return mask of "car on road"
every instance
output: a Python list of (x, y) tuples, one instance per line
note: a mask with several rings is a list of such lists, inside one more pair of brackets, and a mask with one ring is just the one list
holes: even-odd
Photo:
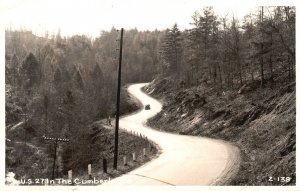
[(148, 105), (145, 105), (145, 110), (150, 110), (150, 104), (146, 104)]

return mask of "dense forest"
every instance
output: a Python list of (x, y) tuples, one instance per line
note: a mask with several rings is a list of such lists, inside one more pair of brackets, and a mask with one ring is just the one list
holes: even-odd
[[(157, 115), (148, 121), (148, 125), (159, 130), (186, 135), (198, 136), (224, 140), (238, 147), (240, 152), (241, 161), (238, 174), (227, 184), (234, 185), (296, 185), (296, 117), (295, 24), (295, 7), (258, 7), (257, 11), (245, 16), (243, 20), (225, 17), (221, 18), (215, 15), (211, 7), (207, 7), (201, 12), (196, 12), (192, 18), (194, 27), (190, 30), (180, 31), (176, 25), (166, 31), (160, 44), (160, 58), (161, 73), (144, 90), (164, 103), (163, 110)], [(273, 181), (272, 176), (288, 178), (288, 181)]]
[[(122, 84), (152, 81), (155, 78), (171, 78), (170, 84), (177, 87), (196, 87), (204, 84), (219, 91), (235, 90), (246, 91), (250, 83), (258, 84), (260, 88), (275, 88), (295, 81), (295, 7), (258, 7), (257, 11), (250, 13), (240, 20), (234, 17), (225, 16), (221, 17), (216, 15), (212, 7), (206, 7), (202, 10), (196, 11), (191, 18), (191, 28), (181, 31), (176, 24), (163, 31), (139, 31), (135, 29), (125, 30), (123, 49)], [(43, 135), (61, 137), (77, 140), (81, 136), (86, 133), (86, 127), (94, 121), (114, 115), (117, 85), (118, 53), (120, 35), (117, 29), (113, 28), (109, 31), (102, 31), (96, 39), (82, 35), (63, 37), (59, 33), (42, 37), (34, 35), (31, 31), (19, 31), (7, 30), (5, 34), (5, 44), (6, 136), (7, 140), (21, 141), (26, 140), (37, 145)], [(128, 112), (128, 105), (123, 98), (121, 105), (123, 114)], [(16, 162), (7, 157), (6, 162), (7, 168), (13, 168)], [(26, 127), (17, 130), (23, 121)]]
[[(7, 111), (6, 119), (7, 123), (20, 121), (22, 117), (16, 114), (21, 113), (29, 113), (34, 120), (32, 123), (41, 128), (38, 132), (41, 134), (51, 130), (50, 125), (59, 129), (64, 129), (57, 126), (72, 126), (70, 121), (76, 123), (73, 119), (79, 120), (78, 124), (84, 123), (84, 121), (92, 120), (113, 115), (115, 105), (117, 65), (118, 61), (118, 34), (117, 30), (113, 28), (110, 32), (102, 32), (100, 37), (93, 40), (85, 36), (73, 36), (69, 38), (63, 38), (58, 34), (52, 38), (38, 37), (27, 31), (6, 31), (6, 105)], [(156, 49), (158, 45), (158, 39), (161, 32), (139, 32), (135, 30), (126, 31), (124, 42), (124, 54), (122, 83), (142, 82), (152, 80), (155, 69), (155, 63), (157, 63)], [(55, 124), (55, 120), (60, 119), (59, 124)], [(11, 112), (11, 109), (19, 111)], [(67, 124), (62, 124), (63, 120)]]
[[(94, 39), (84, 36), (61, 37), (59, 33), (51, 36), (39, 37), (28, 31), (6, 31), (5, 37), (6, 43), (5, 61), (6, 99), (6, 138), (15, 142), (22, 142), (33, 143), (40, 146), (41, 136), (67, 138), (76, 142), (90, 132), (87, 127), (93, 122), (109, 116), (113, 117), (115, 112), (117, 83), (118, 52), (120, 35), (116, 29), (112, 28), (109, 32), (103, 31), (100, 36)], [(123, 51), (122, 85), (134, 82), (152, 81), (155, 71), (155, 64), (157, 60), (156, 51), (161, 33), (157, 31), (151, 32), (140, 32), (134, 29), (126, 31), (123, 42), (125, 47)], [(134, 109), (125, 99), (123, 91), (121, 102), (121, 113), (126, 113)], [(8, 168), (14, 168), (16, 161), (14, 155), (8, 155), (6, 164)], [(78, 146), (72, 150), (79, 149), (83, 146)], [(24, 174), (24, 172), (17, 172), (17, 175)], [(54, 153), (50, 149), (49, 153)]]
[(217, 17), (214, 12), (212, 7), (207, 7), (201, 12), (195, 12), (192, 18), (193, 29), (180, 31), (176, 24), (170, 29), (167, 29), (160, 45), (160, 65), (163, 72), (172, 75), (176, 75), (178, 79), (183, 80), (188, 86), (198, 85), (201, 83), (206, 83), (223, 88), (229, 88), (240, 87), (249, 81), (253, 81), (259, 78), (261, 87), (263, 87), (267, 84), (274, 85), (274, 75), (288, 75), (288, 80), (293, 81), (295, 77), (295, 7), (262, 7), (257, 9), (258, 11), (245, 16), (243, 20), (239, 20), (233, 17)]

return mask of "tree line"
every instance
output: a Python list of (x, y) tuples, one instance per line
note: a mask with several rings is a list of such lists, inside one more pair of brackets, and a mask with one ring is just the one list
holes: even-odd
[[(241, 21), (233, 17), (226, 16), (220, 17), (215, 14), (212, 7), (205, 7), (202, 12), (196, 11), (191, 18), (192, 29), (180, 31), (176, 23), (171, 29), (160, 31), (138, 31), (137, 29), (125, 30), (123, 45), (122, 85), (139, 82), (149, 82), (159, 75), (165, 77), (173, 77), (174, 83), (192, 86), (207, 84), (220, 89), (241, 87), (247, 83), (254, 82), (258, 84), (263, 88), (267, 86), (271, 87), (284, 81), (290, 82), (295, 80), (295, 7), (259, 7), (256, 12), (250, 13)], [(29, 116), (25, 127), (21, 130), (28, 133), (28, 139), (34, 140), (43, 136), (57, 136), (76, 140), (80, 136), (87, 133), (87, 126), (98, 119), (114, 115), (116, 110), (115, 106), (117, 82), (119, 33), (117, 29), (113, 28), (109, 31), (102, 31), (100, 35), (93, 39), (84, 35), (76, 35), (69, 37), (62, 37), (59, 32), (51, 36), (38, 37), (30, 31), (17, 31), (7, 30), (5, 34), (5, 54), (6, 124), (7, 130), (18, 122), (23, 121), (23, 113)], [(19, 141), (23, 133), (6, 133), (7, 139), (15, 136)], [(123, 96), (121, 103), (126, 108), (126, 103)]]
[[(62, 115), (64, 119), (68, 121), (69, 126), (87, 115), (89, 119), (105, 117), (114, 113), (117, 77), (118, 49), (118, 43), (119, 33), (114, 27), (109, 31), (102, 31), (99, 37), (92, 39), (86, 36), (82, 36), (76, 35), (68, 38), (62, 37), (59, 32), (51, 38), (34, 36), (30, 31), (6, 31), (6, 92), (7, 106), (18, 105), (21, 112), (27, 112), (34, 113), (37, 126), (49, 128), (49, 123), (54, 123), (59, 116), (51, 116), (54, 115)], [(158, 37), (162, 34), (158, 31), (150, 32), (151, 31), (139, 32), (136, 28), (125, 32), (124, 40), (122, 83), (143, 82), (152, 80), (155, 70), (155, 64), (158, 60), (156, 51), (158, 44)], [(63, 125), (62, 120), (59, 120), (59, 124), (53, 124), (55, 127)], [(7, 121), (15, 120), (9, 115), (7, 115)]]
[[(51, 158), (54, 152), (53, 148), (42, 141), (43, 136), (50, 137), (67, 138), (71, 140), (72, 144), (67, 144), (60, 148), (64, 150), (62, 157), (69, 166), (80, 164), (80, 159), (74, 155), (75, 151), (80, 155), (86, 153), (93, 143), (90, 139), (95, 130), (91, 125), (95, 121), (105, 118), (109, 116), (113, 117), (116, 111), (115, 105), (116, 99), (119, 41), (120, 33), (114, 27), (109, 31), (102, 31), (98, 37), (93, 39), (84, 35), (77, 35), (69, 37), (62, 37), (59, 32), (53, 36), (38, 37), (30, 31), (5, 31), (5, 55), (6, 123), (6, 138), (16, 144), (26, 142), (45, 149), (48, 156), (41, 157), (47, 167), (41, 169), (44, 173), (37, 176), (43, 176), (50, 171), (50, 166), (46, 161)], [(162, 33), (158, 31), (139, 31), (135, 29), (125, 31), (124, 42), (122, 76), (122, 85), (129, 83), (151, 81), (155, 72), (155, 63), (157, 63), (157, 54), (158, 38)], [(12, 168), (18, 177), (29, 176), (35, 173), (31, 170), (27, 171), (28, 164), (20, 158), (27, 148), (26, 143), (24, 148), (13, 146), (16, 152), (6, 155), (6, 170)], [(135, 108), (127, 103), (125, 93), (121, 92), (121, 113), (125, 113)], [(9, 153), (11, 144), (7, 144), (7, 153)], [(37, 159), (41, 160), (36, 156), (30, 156)], [(24, 122), (19, 126), (14, 125)], [(20, 164), (16, 161), (22, 160)], [(103, 139), (108, 137), (101, 137)]]
[(286, 76), (289, 82), (295, 80), (295, 7), (290, 7), (257, 7), (257, 10), (246, 15), (241, 21), (234, 17), (230, 18), (228, 15), (220, 17), (215, 14), (212, 7), (205, 7), (202, 12), (196, 11), (192, 17), (192, 28), (188, 30), (180, 31), (176, 23), (171, 29), (166, 30), (160, 44), (159, 54), (161, 73), (167, 75), (175, 75), (177, 79), (189, 85), (198, 85), (202, 83), (210, 84), (216, 87), (225, 88), (229, 88), (240, 87), (249, 82), (259, 81), (261, 87), (265, 87), (267, 84), (274, 85), (274, 76)]
[[(262, 88), (267, 84), (274, 85), (275, 76), (287, 76), (288, 81), (295, 81), (295, 7), (258, 7), (256, 12), (248, 13), (241, 22), (234, 17), (230, 18), (228, 16), (220, 17), (215, 14), (212, 7), (205, 7), (202, 12), (196, 11), (192, 16), (191, 29), (180, 31), (176, 23), (171, 29), (163, 31), (140, 31), (133, 29), (125, 31), (123, 57), (122, 83), (142, 82), (150, 81), (158, 74), (168, 76), (176, 76), (177, 81), (181, 81), (190, 86), (197, 85), (201, 83), (210, 84), (216, 87), (227, 88), (241, 87), (248, 82), (259, 82)], [(60, 110), (66, 121), (76, 121), (86, 116), (90, 120), (114, 113), (118, 64), (118, 44), (119, 32), (113, 27), (110, 31), (102, 31), (99, 37), (92, 39), (90, 37), (77, 35), (70, 37), (61, 37), (59, 32), (51, 37), (37, 37), (29, 31), (6, 31), (6, 66), (6, 77), (7, 109), (17, 104), (19, 111), (35, 113), (37, 124), (45, 124), (39, 126), (50, 128), (49, 123), (54, 123)], [(15, 111), (13, 115), (7, 115), (7, 122), (19, 118)]]

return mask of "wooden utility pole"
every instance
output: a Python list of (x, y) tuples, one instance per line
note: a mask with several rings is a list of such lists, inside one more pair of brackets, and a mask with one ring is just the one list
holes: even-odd
[(53, 161), (52, 176), (52, 180), (54, 180), (55, 176), (55, 169), (56, 161), (56, 157), (58, 142), (67, 142), (71, 141), (69, 139), (57, 138), (47, 137), (43, 136), (44, 140), (54, 141), (54, 154)]
[(24, 125), (24, 143), (26, 146), (27, 138), (27, 131), (26, 133), (27, 129), (27, 118), (29, 115), (25, 113), (24, 114), (20, 114), (18, 115), (24, 116), (25, 120)]
[(124, 29), (122, 27), (121, 30), (120, 43), (119, 56), (119, 60), (118, 77), (118, 81), (117, 98), (117, 108), (116, 115), (115, 138), (114, 155), (114, 166), (113, 164), (114, 169), (117, 169), (118, 151), (118, 140), (119, 120), (120, 101), (120, 96), (121, 78), (121, 72), (122, 54), (123, 37), (123, 33)]
[[(262, 30), (261, 31), (261, 42), (260, 49), (261, 53), (260, 56), (260, 60), (261, 76), (261, 88), (265, 87), (264, 86), (264, 67), (263, 56), (263, 52), (262, 54), (264, 47), (264, 36)], [(261, 10), (261, 16), (260, 14), (261, 18), (260, 17), (261, 21), (261, 27), (263, 27), (262, 24), (263, 26), (264, 13), (264, 9), (262, 8), (264, 8), (262, 5)]]

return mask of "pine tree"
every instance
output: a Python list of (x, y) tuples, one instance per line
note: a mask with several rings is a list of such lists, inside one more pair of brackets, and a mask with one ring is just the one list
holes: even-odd
[(91, 71), (91, 75), (95, 83), (97, 81), (99, 84), (99, 81), (103, 80), (103, 73), (98, 63), (96, 61), (96, 63), (92, 72)]
[(213, 55), (215, 50), (214, 49), (213, 44), (217, 43), (217, 38), (219, 21), (218, 23), (217, 18), (214, 14), (212, 7), (205, 7), (202, 14), (196, 11), (192, 17), (193, 21), (191, 24), (194, 26), (190, 31), (188, 37), (190, 42), (188, 48), (190, 48), (192, 56), (191, 56), (190, 60), (192, 68), (190, 69), (196, 71), (195, 73), (197, 80), (197, 85), (199, 82), (199, 77), (203, 77), (206, 82), (207, 78), (204, 73), (208, 73), (209, 79), (215, 81), (216, 77), (216, 63), (210, 61), (210, 57), (214, 57)]
[(241, 55), (241, 33), (239, 30), (239, 28), (237, 20), (234, 18), (233, 17), (231, 24), (230, 32), (231, 36), (230, 35), (231, 46), (231, 50), (232, 58), (234, 59), (234, 63), (236, 63), (236, 67), (234, 68), (237, 68), (239, 78), (240, 86), (244, 85), (243, 84), (242, 70)]
[(203, 76), (199, 73), (200, 65), (202, 62), (201, 55), (202, 51), (201, 46), (201, 39), (200, 20), (200, 14), (197, 10), (192, 16), (193, 22), (190, 24), (194, 26), (194, 27), (188, 31), (187, 38), (188, 38), (187, 43), (186, 50), (184, 51), (188, 52), (189, 56), (185, 58), (190, 65), (190, 71), (188, 76), (192, 76), (190, 78), (192, 85), (196, 79), (197, 83), (198, 83), (198, 76)]
[(82, 90), (84, 88), (84, 84), (83, 81), (82, 76), (79, 70), (78, 69), (75, 75), (73, 81), (74, 79), (74, 83), (77, 88)]
[(39, 84), (40, 80), (40, 68), (37, 60), (33, 54), (31, 52), (25, 59), (22, 65), (22, 67), (21, 69), (26, 81), (25, 84), (26, 87), (31, 87), (34, 85)]
[(213, 68), (211, 64), (210, 64), (208, 60), (210, 51), (211, 49), (211, 41), (214, 25), (216, 26), (217, 24), (217, 18), (214, 14), (213, 8), (211, 7), (205, 7), (203, 10), (203, 16), (200, 16), (199, 21), (199, 30), (201, 35), (200, 36), (202, 45), (203, 53), (204, 66), (208, 71), (210, 80), (214, 79), (213, 78), (212, 73)]
[[(251, 80), (253, 83), (254, 79), (255, 64), (254, 60), (255, 52), (254, 48), (251, 43), (255, 34), (255, 27), (253, 21), (253, 19), (251, 15), (248, 15), (244, 17), (244, 21), (243, 28), (245, 30), (243, 36), (244, 41), (245, 43), (244, 47), (245, 51), (245, 62), (248, 69), (248, 71), (251, 76)], [(247, 75), (246, 78), (247, 80)]]
[(61, 72), (59, 68), (57, 68), (54, 74), (54, 83), (55, 85), (59, 85), (62, 81), (62, 76)]
[(182, 49), (182, 40), (181, 33), (177, 26), (177, 24), (175, 24), (171, 30), (167, 29), (161, 45), (161, 52), (163, 61), (167, 69), (171, 74), (175, 74), (179, 77), (180, 77), (180, 73), (182, 54), (183, 50)]

